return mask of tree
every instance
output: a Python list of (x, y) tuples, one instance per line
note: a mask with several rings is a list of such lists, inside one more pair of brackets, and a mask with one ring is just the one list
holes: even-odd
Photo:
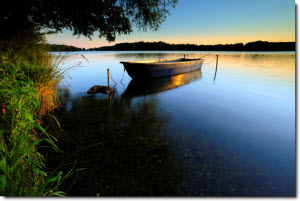
[(80, 0), (30, 0), (16, 1), (10, 0), (1, 2), (0, 13), (0, 23), (1, 29), (0, 36), (0, 40), (5, 41), (10, 37), (20, 33), (32, 35), (37, 30), (47, 30), (56, 32), (66, 28), (72, 31), (74, 35), (83, 35), (90, 38), (97, 30), (99, 33), (99, 37), (104, 37), (109, 41), (114, 41), (117, 35), (124, 34), (128, 34), (132, 32), (132, 25), (136, 26), (141, 30), (158, 30), (159, 26), (166, 18), (169, 13), (169, 7), (175, 7), (177, 0), (88, 0), (84, 1)]

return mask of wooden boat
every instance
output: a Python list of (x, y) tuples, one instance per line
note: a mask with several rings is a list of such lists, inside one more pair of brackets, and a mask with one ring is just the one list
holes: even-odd
[(183, 86), (200, 79), (202, 78), (202, 74), (201, 70), (196, 70), (198, 71), (194, 71), (186, 73), (173, 76), (154, 79), (140, 80), (142, 79), (132, 79), (127, 87), (125, 91), (122, 95), (122, 97), (126, 98), (130, 98), (135, 97), (144, 96), (152, 94), (156, 94), (162, 92), (174, 89)]
[(125, 61), (119, 62), (123, 64), (130, 77), (136, 79), (154, 78), (171, 76), (189, 72), (202, 69), (201, 68), (204, 60), (202, 59), (192, 59), (180, 58), (182, 59), (160, 60), (154, 60), (132, 61)]

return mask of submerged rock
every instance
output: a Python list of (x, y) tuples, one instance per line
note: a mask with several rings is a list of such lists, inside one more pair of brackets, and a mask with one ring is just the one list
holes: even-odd
[(107, 94), (111, 93), (113, 89), (112, 88), (112, 87), (97, 85), (96, 85), (92, 87), (87, 91), (87, 94), (93, 94), (100, 93)]

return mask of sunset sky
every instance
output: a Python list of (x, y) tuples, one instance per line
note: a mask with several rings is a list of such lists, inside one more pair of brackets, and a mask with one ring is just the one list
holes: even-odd
[(124, 35), (118, 36), (115, 42), (108, 43), (105, 38), (99, 39), (97, 32), (91, 41), (83, 36), (73, 36), (71, 31), (65, 30), (61, 33), (47, 36), (47, 41), (52, 44), (62, 44), (71, 45), (83, 48), (88, 48), (112, 45), (116, 43), (144, 41), (150, 42), (155, 41), (163, 41), (169, 43), (211, 44), (245, 43), (260, 40), (276, 42), (278, 41), (287, 42), (295, 42), (295, 0), (179, 0), (175, 8), (171, 8), (170, 14), (157, 32), (150, 31), (146, 32), (137, 31), (136, 29), (129, 35)]

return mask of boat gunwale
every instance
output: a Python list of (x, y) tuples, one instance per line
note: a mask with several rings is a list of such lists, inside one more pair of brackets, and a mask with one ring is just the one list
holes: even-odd
[[(184, 61), (172, 62), (170, 61), (175, 61), (179, 59), (168, 59), (166, 60), (146, 60), (130, 61), (122, 61), (119, 63), (126, 64), (132, 64), (149, 65), (163, 65), (178, 64), (182, 64), (194, 62), (198, 61), (202, 61), (203, 63), (204, 59), (188, 59), (188, 61)], [(185, 58), (180, 58), (183, 59)], [(147, 62), (149, 63), (146, 63)], [(161, 62), (163, 63), (160, 63)]]

